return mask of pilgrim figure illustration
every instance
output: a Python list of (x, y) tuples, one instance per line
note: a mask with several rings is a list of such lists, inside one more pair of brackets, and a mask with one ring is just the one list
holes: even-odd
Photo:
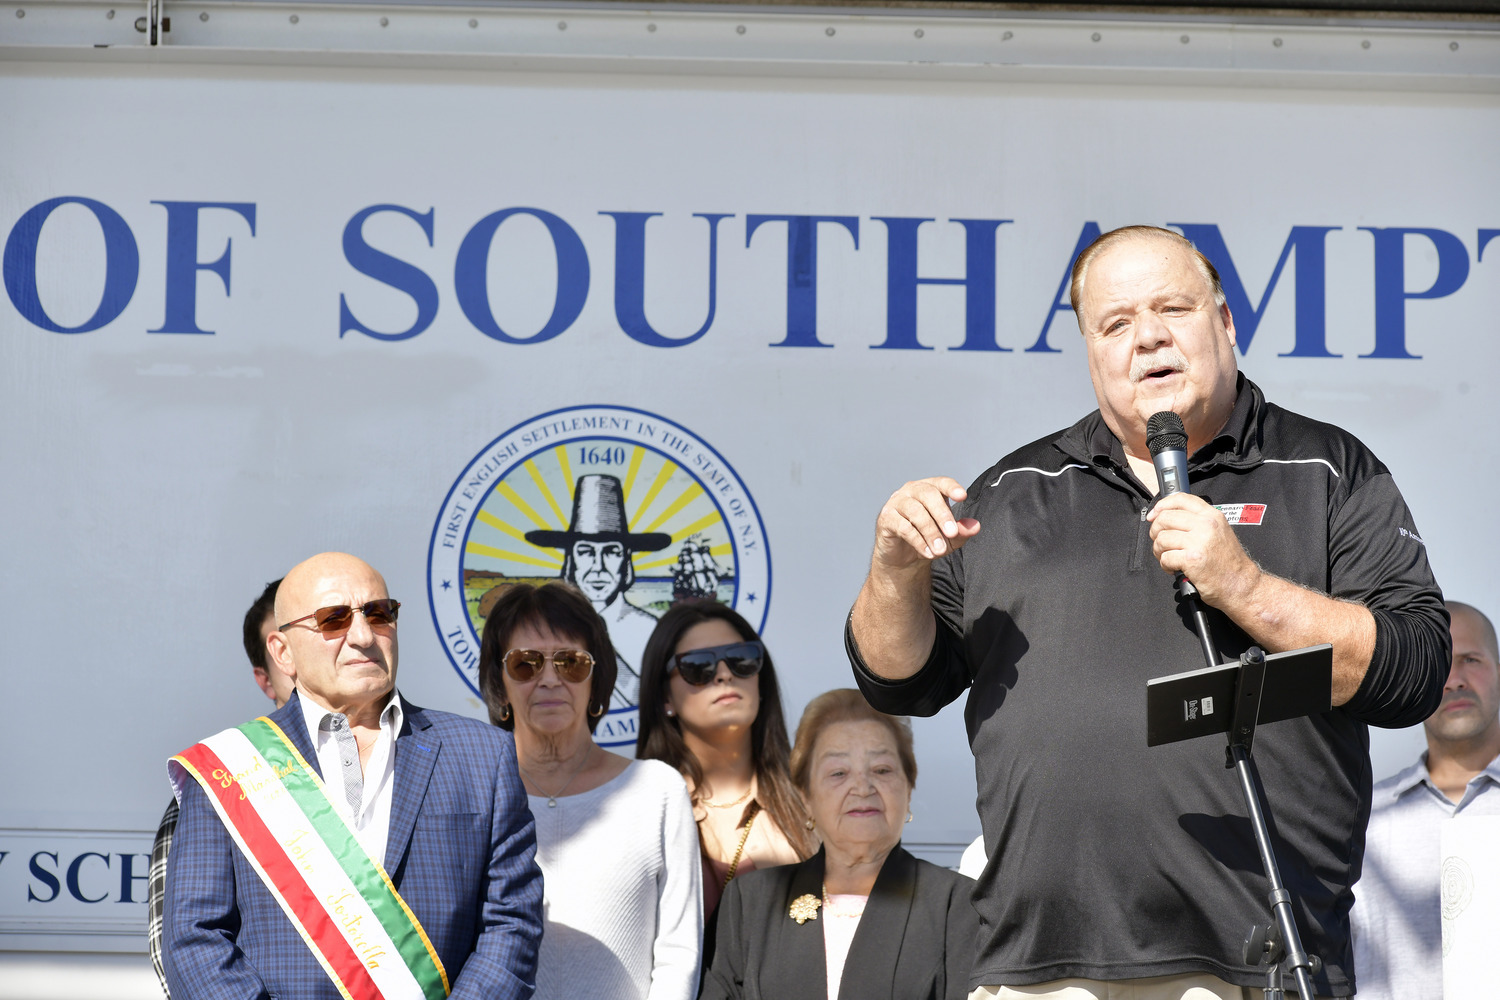
[(565, 556), (559, 576), (579, 589), (604, 619), (617, 654), (619, 673), (610, 708), (632, 708), (638, 703), (641, 654), (658, 618), (631, 603), (625, 598), (636, 578), (632, 557), (635, 552), (665, 550), (672, 542), (671, 536), (661, 532), (637, 533), (629, 531), (621, 480), (611, 475), (589, 474), (577, 477), (571, 521), (567, 530), (535, 530), (525, 533), (525, 540), (534, 546), (561, 550)]

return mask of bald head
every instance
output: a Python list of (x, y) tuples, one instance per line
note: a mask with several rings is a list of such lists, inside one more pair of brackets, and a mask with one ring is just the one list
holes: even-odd
[(1485, 615), (1470, 605), (1450, 601), (1445, 603), (1450, 615), (1450, 633), (1452, 644), (1452, 661), (1439, 709), (1424, 723), (1429, 747), (1429, 770), (1433, 759), (1470, 757), (1480, 759), (1486, 764), (1500, 752), (1500, 654), (1493, 625)]
[(383, 577), (365, 561), (343, 552), (326, 552), (307, 559), (287, 573), (276, 593), (275, 614), (279, 628), (268, 637), (268, 648), (275, 665), (296, 678), (297, 690), (326, 708), (353, 716), (384, 704), (394, 687), (398, 656), (395, 622), (372, 623), (357, 609), (347, 629), (322, 633), (311, 616), (322, 608), (345, 606), (358, 609), (369, 602), (390, 597)]
[(1500, 661), (1500, 645), (1494, 625), (1486, 615), (1473, 606), (1458, 601), (1444, 601), (1451, 618), (1463, 616), (1474, 631), (1481, 645), (1485, 647), (1494, 660)]
[(362, 580), (378, 586), (381, 597), (388, 596), (384, 579), (373, 567), (357, 557), (343, 552), (325, 552), (311, 557), (298, 564), (286, 574), (277, 591), (275, 601), (275, 614), (278, 626), (327, 605), (318, 605), (293, 613), (295, 609), (300, 608), (315, 594), (344, 580)]

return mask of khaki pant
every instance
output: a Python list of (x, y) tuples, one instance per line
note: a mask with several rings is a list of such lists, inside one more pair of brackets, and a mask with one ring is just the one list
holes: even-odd
[(1106, 982), (1082, 979), (1067, 979), (1026, 986), (979, 987), (969, 994), (968, 1000), (1253, 1000), (1260, 1000), (1263, 991), (1231, 985), (1213, 976), (1204, 974), (1181, 975)]

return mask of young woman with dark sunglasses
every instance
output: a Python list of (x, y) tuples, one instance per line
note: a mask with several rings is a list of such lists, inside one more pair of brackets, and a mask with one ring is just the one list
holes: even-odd
[[(731, 608), (710, 599), (680, 603), (663, 615), (646, 645), (642, 658), (637, 757), (668, 762), (684, 776), (692, 797), (702, 853), (705, 915), (711, 917), (729, 879), (752, 869), (798, 862), (818, 849), (789, 771), (790, 749), (775, 672), (768, 652), (750, 624)], [(705, 928), (704, 963), (712, 958), (712, 924)]]

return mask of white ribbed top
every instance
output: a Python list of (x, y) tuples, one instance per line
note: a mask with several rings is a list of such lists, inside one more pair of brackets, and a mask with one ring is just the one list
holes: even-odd
[(529, 796), (538, 840), (537, 861), (544, 875), (544, 924), (535, 1000), (577, 1000), (591, 996), (616, 1000), (692, 1000), (696, 997), (702, 934), (701, 874), (698, 834), (684, 780), (673, 768), (657, 760), (633, 761), (620, 775), (594, 790), (559, 798), (551, 808), (546, 797)]

